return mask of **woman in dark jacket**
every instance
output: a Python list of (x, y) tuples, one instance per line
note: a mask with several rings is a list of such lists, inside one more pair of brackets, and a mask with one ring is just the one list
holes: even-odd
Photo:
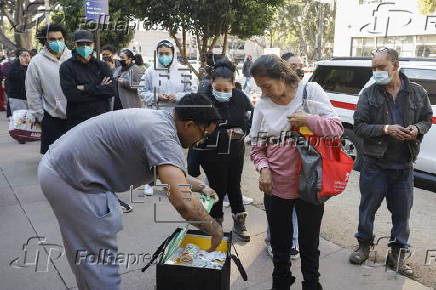
[(217, 61), (211, 73), (212, 82), (209, 91), (209, 96), (222, 117), (219, 127), (214, 131), (205, 143), (198, 148), (200, 157), (200, 163), (204, 170), (208, 179), (210, 187), (216, 191), (220, 199), (214, 206), (211, 211), (211, 216), (215, 218), (221, 224), (223, 220), (223, 200), (225, 195), (228, 195), (229, 200), (232, 211), (234, 223), (233, 232), (242, 240), (247, 242), (251, 240), (245, 225), (245, 222), (247, 214), (243, 204), (241, 188), (240, 184), (244, 161), (244, 155), (245, 149), (244, 138), (245, 132), (248, 126), (246, 116), (246, 112), (254, 110), (248, 98), (242, 91), (235, 89), (234, 82), (234, 75), (235, 67), (227, 60), (224, 59)]
[(133, 53), (128, 49), (124, 49), (119, 52), (120, 60), (120, 66), (115, 69), (113, 77), (117, 80), (117, 95), (119, 98), (124, 109), (131, 108), (140, 108), (144, 106), (139, 96), (136, 88), (131, 86), (139, 83), (141, 79), (141, 72), (138, 66), (134, 63), (135, 57)]
[(9, 83), (8, 92), (9, 99), (8, 99), (12, 115), (14, 111), (19, 110), (27, 109), (26, 92), (25, 87), (26, 71), (31, 58), (29, 51), (25, 49), (21, 49), (17, 51), (18, 58), (13, 63), (8, 74), (8, 85)]

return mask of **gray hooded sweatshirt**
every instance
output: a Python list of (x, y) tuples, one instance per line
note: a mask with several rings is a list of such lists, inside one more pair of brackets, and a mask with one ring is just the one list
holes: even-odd
[[(171, 64), (168, 68), (163, 67), (156, 59), (156, 63), (154, 67), (150, 67), (143, 76), (139, 85), (142, 86), (138, 89), (138, 93), (147, 108), (157, 108), (171, 112), (173, 111), (175, 102), (181, 99), (186, 94), (187, 94), (197, 90), (192, 87), (192, 77), (190, 71), (179, 64), (175, 55), (173, 55), (173, 60)], [(166, 102), (166, 103), (158, 101), (158, 96), (161, 94), (176, 94), (176, 101), (172, 102)]]
[(59, 70), (61, 63), (70, 58), (71, 58), (71, 51), (66, 48), (60, 58), (59, 60), (49, 52), (47, 48), (44, 48), (32, 59), (28, 67), (26, 75), (26, 94), (29, 110), (31, 110), (38, 121), (42, 121), (44, 111), (48, 112), (50, 116), (62, 119), (66, 119), (66, 98), (61, 88), (60, 83)]

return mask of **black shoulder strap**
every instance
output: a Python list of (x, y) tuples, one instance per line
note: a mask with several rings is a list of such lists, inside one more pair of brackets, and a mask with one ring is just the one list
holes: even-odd
[(145, 272), (159, 256), (160, 254), (164, 252), (165, 248), (167, 247), (169, 243), (181, 230), (180, 228), (177, 228), (171, 235), (164, 240), (164, 241), (153, 254), (151, 260), (140, 270), (143, 272)]
[(307, 102), (307, 87), (308, 83), (307, 81), (304, 85), (302, 100), (303, 100), (303, 109), (305, 112), (309, 112)]

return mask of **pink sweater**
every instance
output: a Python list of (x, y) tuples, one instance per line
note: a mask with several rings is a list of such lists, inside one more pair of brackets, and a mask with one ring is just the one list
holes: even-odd
[[(257, 146), (252, 146), (251, 153), (251, 159), (259, 173), (262, 168), (269, 168), (272, 175), (272, 195), (274, 195), (286, 199), (295, 199), (299, 197), (298, 188), (299, 177), (298, 172), (298, 167), (300, 159), (299, 154), (294, 146), (290, 145), (269, 145)], [(307, 127), (316, 135), (321, 136), (342, 136), (343, 132), (343, 127), (340, 120), (336, 118), (323, 118), (312, 114), (307, 123)]]

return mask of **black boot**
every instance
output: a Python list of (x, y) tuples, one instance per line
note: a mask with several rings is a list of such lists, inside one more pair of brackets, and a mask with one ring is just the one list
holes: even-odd
[(322, 285), (318, 282), (309, 282), (303, 281), (302, 284), (302, 290), (323, 290), (323, 289)]
[(291, 285), (294, 284), (295, 280), (295, 278), (290, 272), (289, 275), (283, 276), (274, 276), (273, 274), (273, 282), (272, 289), (270, 290), (290, 290)]

